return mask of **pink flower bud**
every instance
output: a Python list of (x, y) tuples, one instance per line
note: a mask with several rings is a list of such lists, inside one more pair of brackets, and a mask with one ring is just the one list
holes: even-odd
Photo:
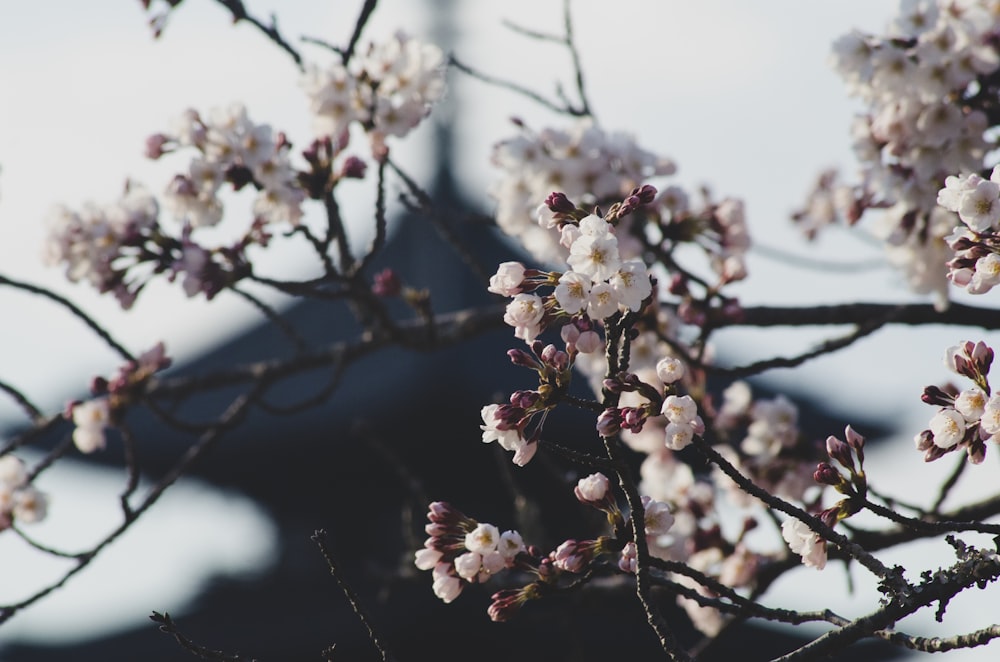
[(575, 205), (571, 202), (565, 194), (561, 192), (553, 192), (546, 197), (545, 204), (553, 213), (572, 214), (576, 209)]
[(535, 357), (523, 350), (519, 349), (510, 349), (507, 353), (513, 364), (519, 366), (538, 370), (542, 367)]
[(813, 476), (814, 480), (818, 483), (826, 485), (836, 486), (841, 484), (844, 480), (843, 476), (831, 465), (825, 462), (818, 464)]
[(614, 408), (609, 408), (600, 414), (597, 420), (597, 431), (603, 437), (610, 437), (618, 433), (621, 428), (621, 420), (618, 410)]
[(845, 429), (845, 438), (847, 443), (854, 452), (857, 457), (860, 464), (863, 464), (864, 460), (864, 451), (865, 439), (849, 425)]
[(575, 497), (582, 503), (593, 506), (604, 501), (608, 494), (610, 485), (609, 480), (604, 474), (597, 472), (579, 480), (574, 490)]
[(401, 292), (402, 284), (397, 274), (390, 268), (386, 268), (376, 274), (373, 278), (372, 293), (380, 297), (395, 297)]
[(154, 160), (159, 158), (170, 150), (165, 149), (165, 145), (171, 140), (170, 137), (160, 133), (149, 136), (146, 140), (144, 153), (147, 158)]
[(576, 345), (578, 351), (584, 354), (589, 354), (599, 350), (603, 346), (603, 342), (599, 334), (592, 330), (588, 330), (582, 332), (577, 340)]
[(634, 196), (638, 198), (642, 204), (651, 204), (655, 198), (657, 193), (657, 189), (651, 185), (646, 184), (631, 191), (630, 196)]
[(367, 165), (361, 158), (352, 155), (346, 158), (341, 167), (341, 171), (340, 175), (342, 178), (357, 179), (363, 179), (366, 173)]
[(925, 386), (921, 399), (924, 403), (936, 406), (942, 406), (946, 407), (954, 405), (955, 398), (954, 395), (948, 393), (938, 386), (933, 385)]
[[(831, 435), (826, 439), (826, 449), (830, 458), (834, 460), (853, 473), (855, 471), (853, 454), (851, 452), (851, 447), (845, 442)], [(821, 482), (817, 477), (817, 482)]]

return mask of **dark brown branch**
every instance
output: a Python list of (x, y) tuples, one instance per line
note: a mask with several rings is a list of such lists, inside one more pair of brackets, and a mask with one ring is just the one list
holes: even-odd
[(111, 348), (127, 361), (135, 361), (135, 357), (111, 336), (103, 327), (76, 305), (64, 297), (42, 287), (19, 281), (0, 275), (0, 285), (8, 285), (49, 299), (65, 307), (75, 316), (82, 321)]
[(403, 201), (411, 211), (418, 211), (428, 219), (441, 238), (448, 244), (485, 287), (489, 284), (490, 275), (479, 263), (462, 242), (451, 227), (447, 220), (437, 213), (430, 195), (426, 192), (404, 171), (394, 162), (390, 159), (388, 164), (393, 170), (405, 183), (409, 192), (416, 200), (419, 205), (415, 208), (404, 197)]
[(173, 637), (182, 648), (203, 660), (211, 660), (219, 662), (255, 662), (254, 658), (246, 658), (238, 654), (232, 655), (220, 651), (207, 648), (196, 643), (179, 631), (168, 613), (161, 614), (153, 611), (149, 619), (158, 624), (160, 631)]
[(353, 272), (361, 272), (368, 267), (377, 254), (384, 246), (387, 234), (387, 224), (385, 198), (385, 173), (386, 161), (382, 159), (379, 163), (377, 182), (377, 194), (375, 208), (375, 236), (371, 245), (367, 252), (356, 266)]
[(953, 596), (975, 585), (995, 581), (1000, 574), (1000, 561), (993, 552), (964, 548), (959, 551), (959, 559), (952, 567), (927, 576), (923, 582), (904, 592), (890, 596), (887, 602), (877, 610), (846, 625), (822, 635), (813, 641), (786, 655), (776, 658), (771, 662), (792, 662), (798, 660), (820, 659), (832, 652), (843, 648), (860, 639), (875, 635), (878, 631), (886, 629), (902, 618), (934, 603), (940, 603), (939, 614), (943, 612), (944, 607)]
[(969, 463), (966, 456), (958, 457), (957, 465), (946, 481), (941, 486), (937, 497), (931, 508), (931, 512), (935, 513), (939, 512), (944, 503), (951, 491), (957, 484)]
[(876, 634), (887, 641), (910, 649), (928, 652), (944, 652), (961, 648), (971, 648), (984, 645), (995, 639), (1000, 638), (1000, 624), (995, 624), (970, 633), (944, 638), (928, 638), (908, 635), (903, 633), (891, 631), (881, 631)]
[(346, 66), (353, 55), (364, 28), (377, 5), (377, 0), (365, 0), (358, 17), (346, 48), (341, 52), (342, 64)]
[(241, 288), (234, 286), (228, 289), (238, 295), (257, 309), (285, 335), (295, 348), (297, 352), (303, 352), (307, 350), (308, 344), (296, 330), (282, 317), (280, 313), (255, 296)]
[(776, 357), (755, 362), (747, 365), (730, 368), (701, 364), (700, 367), (713, 374), (734, 378), (743, 378), (761, 373), (774, 368), (789, 368), (801, 365), (812, 359), (844, 349), (859, 340), (873, 333), (884, 325), (886, 321), (876, 321), (864, 325), (860, 325), (852, 332), (841, 337), (828, 339), (813, 349), (792, 357)]
[(958, 521), (938, 519), (931, 521), (906, 517), (886, 507), (866, 499), (864, 503), (865, 507), (877, 514), (896, 523), (920, 532), (931, 534), (970, 531), (996, 535), (1000, 535), (1000, 525), (974, 521)]
[(563, 12), (565, 36), (565, 45), (569, 52), (572, 62), (574, 73), (574, 77), (580, 102), (580, 106), (578, 110), (580, 116), (592, 116), (592, 112), (585, 89), (585, 84), (583, 70), (578, 49), (575, 44), (573, 26), (570, 8), (570, 0), (564, 0), (563, 7)]
[(525, 97), (538, 104), (554, 112), (575, 117), (579, 117), (585, 115), (580, 110), (569, 106), (562, 106), (545, 98), (540, 94), (529, 89), (517, 83), (492, 76), (479, 71), (461, 62), (453, 54), (448, 57), (450, 65), (462, 72), (488, 85), (508, 90)]
[(34, 424), (39, 424), (45, 420), (44, 416), (37, 406), (32, 403), (20, 390), (4, 381), (0, 380), (0, 390), (8, 394), (20, 407), (24, 411)]
[(239, 423), (258, 394), (260, 388), (259, 384), (254, 390), (235, 399), (223, 414), (185, 453), (172, 469), (154, 485), (140, 505), (131, 511), (131, 515), (126, 517), (118, 526), (87, 552), (76, 555), (78, 563), (63, 574), (61, 578), (30, 596), (16, 603), (0, 606), (0, 625), (22, 610), (30, 606), (65, 585), (69, 580), (88, 566), (99, 553), (129, 529), (135, 521), (158, 500), (167, 489), (175, 482), (230, 429)]
[(834, 530), (802, 509), (775, 496), (762, 489), (739, 471), (704, 440), (696, 437), (694, 444), (706, 457), (709, 461), (717, 466), (739, 486), (746, 493), (757, 498), (773, 509), (782, 512), (803, 522), (812, 530), (823, 538), (836, 544), (875, 575), (884, 581), (901, 580), (898, 569), (891, 569), (887, 567), (862, 547)]
[(759, 306), (744, 308), (740, 317), (733, 319), (726, 318), (712, 319), (715, 327), (744, 326), (770, 327), (775, 326), (806, 326), (861, 325), (876, 319), (888, 319), (889, 323), (907, 325), (944, 324), (954, 326), (968, 326), (989, 329), (1000, 329), (1000, 310), (970, 306), (953, 302), (946, 311), (938, 311), (930, 304), (908, 304), (900, 305), (890, 304), (852, 303), (846, 304), (805, 307), (787, 307)]
[(283, 50), (291, 56), (300, 71), (304, 70), (302, 59), (300, 54), (290, 43), (286, 41), (277, 28), (276, 19), (272, 14), (270, 25), (266, 25), (260, 20), (249, 14), (241, 0), (216, 0), (220, 4), (231, 12), (234, 24), (242, 20), (252, 24)]

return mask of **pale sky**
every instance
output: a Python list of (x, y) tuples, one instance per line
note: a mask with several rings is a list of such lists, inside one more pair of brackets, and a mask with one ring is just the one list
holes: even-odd
[[(156, 193), (181, 166), (178, 160), (152, 163), (142, 158), (144, 140), (189, 106), (204, 110), (242, 100), (254, 121), (271, 123), (302, 146), (312, 137), (293, 62), (248, 25), (234, 28), (214, 2), (188, 0), (179, 7), (160, 42), (151, 39), (139, 1), (91, 0), (86, 3), (19, 3), (0, 12), (0, 273), (47, 286), (76, 300), (137, 352), (162, 339), (173, 354), (187, 358), (259, 317), (242, 302), (221, 297), (210, 305), (186, 299), (178, 286), (166, 284), (143, 293), (133, 311), (123, 313), (112, 299), (95, 296), (87, 285), (69, 286), (58, 269), (44, 268), (40, 261), (44, 219), (51, 204), (114, 200), (128, 176), (143, 182)], [(825, 61), (833, 39), (853, 27), (878, 31), (896, 4), (887, 0), (662, 1), (619, 0), (609, 4), (578, 1), (577, 36), (598, 121), (607, 129), (631, 131), (645, 148), (672, 157), (679, 166), (678, 180), (685, 185), (709, 183), (717, 194), (744, 197), (755, 240), (804, 254), (809, 249), (786, 220), (822, 167), (835, 164), (854, 172), (846, 134), (851, 114), (857, 108)], [(877, 407), (905, 427), (901, 445), (930, 418), (918, 400), (921, 387), (946, 377), (940, 359), (945, 347), (978, 332), (964, 329), (921, 329), (879, 334), (844, 354), (815, 362), (796, 372), (796, 388), (833, 397), (844, 407)], [(0, 289), (0, 375), (48, 408), (83, 390), (92, 374), (113, 372), (118, 360), (74, 320), (51, 304), (8, 289)], [(457, 3), (458, 53), (468, 63), (548, 93), (557, 78), (568, 82), (569, 62), (552, 47), (528, 42), (499, 25), (502, 18), (558, 33), (561, 1), (518, 0), (501, 3)], [(487, 163), (491, 144), (511, 134), (508, 118), (517, 115), (537, 128), (565, 122), (510, 93), (491, 89), (452, 73), (452, 95), (474, 113), (458, 116), (459, 171), (471, 197), (489, 205), (485, 192), (493, 175)], [(782, 304), (913, 299), (892, 273), (883, 270), (847, 278), (796, 270), (752, 255), (751, 278), (741, 292), (746, 303)], [(357, 2), (246, 1), (250, 11), (262, 17), (277, 9), (283, 33), (291, 39), (304, 34), (342, 43), (350, 33)], [(722, 334), (719, 339), (742, 342), (755, 355), (794, 354), (829, 333), (806, 331), (787, 334), (749, 331)], [(416, 2), (383, 0), (366, 36), (386, 36), (398, 27), (427, 37), (426, 19)], [(935, 479), (937, 467), (927, 467), (906, 447), (898, 455), (880, 460), (889, 490)], [(824, 244), (824, 258), (849, 260), (880, 255), (860, 242), (837, 234)], [(286, 254), (267, 261), (275, 270), (296, 270), (296, 256)], [(991, 656), (976, 650), (950, 655), (949, 660), (983, 660)], [(838, 568), (821, 578), (834, 590), (843, 583)], [(401, 151), (404, 161), (419, 171), (420, 151)], [(351, 208), (366, 222), (371, 216), (363, 196)], [(144, 618), (148, 605), (118, 605)], [(773, 603), (793, 595), (778, 584)], [(968, 626), (957, 610), (948, 622)], [(109, 625), (122, 616), (109, 610)], [(776, 384), (792, 384), (779, 372)], [(894, 471), (903, 457), (907, 470)]]

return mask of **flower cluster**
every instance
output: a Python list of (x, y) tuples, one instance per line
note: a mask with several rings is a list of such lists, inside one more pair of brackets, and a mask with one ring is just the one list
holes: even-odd
[(966, 451), (969, 461), (977, 464), (982, 462), (985, 456), (987, 442), (1000, 443), (1000, 394), (991, 395), (987, 376), (994, 357), (994, 351), (982, 342), (966, 341), (948, 349), (945, 358), (945, 366), (955, 373), (972, 380), (974, 385), (962, 391), (949, 385), (943, 388), (933, 385), (925, 387), (922, 398), (925, 403), (938, 406), (940, 410), (932, 417), (928, 429), (921, 431), (914, 439), (917, 449), (925, 453), (924, 461), (933, 461), (950, 452), (961, 449)]
[[(948, 299), (945, 263), (950, 258), (943, 240), (955, 224), (953, 216), (935, 205), (938, 189), (947, 174), (981, 171), (990, 144), (984, 134), (990, 126), (989, 110), (998, 85), (993, 74), (1000, 66), (1000, 57), (993, 34), (995, 18), (987, 0), (958, 3), (947, 0), (926, 0), (906, 3), (884, 37), (854, 31), (835, 41), (832, 63), (853, 94), (867, 103), (868, 111), (856, 119), (853, 129), (854, 150), (862, 166), (862, 184), (850, 195), (822, 180), (807, 207), (830, 219), (834, 207), (851, 222), (858, 219), (866, 207), (887, 209), (880, 231), (887, 243), (890, 260), (904, 270), (914, 291), (937, 293), (942, 304)], [(812, 234), (821, 220), (806, 212), (798, 214)]]
[(989, 180), (973, 173), (964, 177), (950, 176), (945, 179), (945, 187), (939, 191), (937, 201), (942, 207), (956, 213), (964, 225), (956, 226), (946, 240), (947, 244), (955, 253), (955, 257), (948, 262), (948, 278), (955, 284), (966, 288), (969, 293), (980, 294), (987, 292), (1000, 282), (1000, 165), (993, 169)]
[[(569, 199), (584, 200), (591, 205), (611, 204), (650, 177), (673, 174), (676, 169), (672, 161), (640, 148), (631, 136), (620, 133), (607, 133), (588, 119), (582, 119), (567, 130), (548, 128), (535, 132), (523, 126), (520, 135), (500, 142), (493, 148), (492, 161), (502, 172), (502, 178), (490, 191), (497, 202), (496, 222), (503, 231), (516, 239), (537, 259), (544, 263), (562, 263), (569, 255), (569, 245), (553, 225), (551, 214), (538, 213), (538, 201), (555, 189), (563, 192)], [(633, 240), (620, 248), (627, 258), (638, 255), (638, 244)]]
[[(829, 462), (819, 462), (813, 475), (814, 480), (821, 485), (830, 485), (846, 497), (833, 506), (822, 510), (816, 515), (825, 525), (832, 527), (838, 522), (860, 511), (867, 493), (867, 479), (863, 469), (865, 439), (849, 425), (845, 429), (845, 441), (831, 435), (827, 438), (826, 447), (829, 458), (848, 471), (850, 476), (846, 477)], [(801, 520), (789, 517), (782, 525), (782, 535), (792, 551), (800, 555), (805, 566), (823, 570), (827, 560), (827, 541)]]
[[(622, 311), (639, 312), (654, 290), (645, 263), (638, 259), (623, 260), (620, 255), (615, 227), (602, 217), (577, 210), (562, 193), (553, 193), (546, 201), (553, 213), (554, 223), (560, 226), (561, 240), (570, 250), (566, 261), (570, 269), (562, 273), (531, 270), (516, 262), (502, 263), (490, 281), (489, 291), (513, 298), (505, 311), (504, 321), (515, 329), (515, 336), (530, 343), (557, 317), (564, 323), (575, 324), (564, 333), (566, 340), (580, 349), (596, 350), (596, 335), (579, 342), (581, 335), (590, 330), (593, 322), (604, 320)], [(636, 204), (652, 199), (652, 187), (645, 187), (642, 197), (636, 196)], [(552, 292), (544, 297), (536, 293), (542, 286), (552, 286)], [(572, 212), (557, 211), (568, 207)]]
[(99, 376), (91, 382), (92, 399), (81, 402), (71, 402), (66, 409), (66, 417), (71, 419), (75, 427), (72, 436), (74, 444), (80, 452), (87, 454), (103, 449), (106, 445), (106, 429), (114, 426), (119, 414), (141, 390), (155, 373), (170, 366), (171, 360), (166, 355), (162, 341), (132, 361), (126, 363), (110, 381)]
[[(45, 259), (49, 265), (65, 264), (67, 276), (72, 281), (87, 280), (101, 292), (113, 292), (123, 307), (128, 309), (151, 276), (165, 272), (171, 279), (179, 278), (188, 297), (204, 294), (208, 298), (250, 273), (246, 249), (252, 245), (266, 246), (271, 237), (268, 226), (274, 223), (296, 227), (302, 218), (302, 205), (307, 193), (299, 184), (300, 174), (290, 165), (289, 154), (291, 146), (282, 134), (275, 135), (270, 126), (253, 123), (242, 105), (237, 104), (213, 110), (205, 119), (196, 110), (189, 110), (176, 120), (170, 133), (155, 134), (147, 140), (146, 153), (153, 160), (183, 148), (194, 148), (200, 153), (191, 160), (186, 172), (174, 176), (162, 196), (163, 206), (182, 226), (180, 236), (171, 236), (160, 223), (160, 203), (142, 187), (129, 182), (121, 199), (106, 206), (89, 205), (79, 212), (61, 206), (51, 214), (49, 235), (45, 248)], [(235, 192), (249, 186), (257, 191), (251, 226), (232, 245), (210, 248), (197, 244), (192, 234), (199, 228), (219, 224), (224, 210), (219, 194), (227, 183)]]
[(0, 531), (9, 528), (15, 522), (33, 523), (43, 520), (47, 514), (48, 504), (48, 497), (30, 484), (29, 477), (23, 461), (12, 455), (0, 456)]
[[(793, 501), (802, 501), (806, 490), (813, 485), (812, 475), (816, 460), (815, 447), (801, 436), (798, 426), (798, 411), (796, 406), (782, 395), (769, 399), (754, 399), (750, 387), (744, 382), (734, 382), (723, 393), (722, 401), (714, 415), (716, 432), (725, 438), (738, 443), (737, 447), (723, 445), (716, 448), (728, 460), (770, 493)], [(746, 505), (749, 497), (717, 469), (715, 473), (718, 484), (726, 488), (733, 501)]]
[(323, 68), (313, 63), (307, 66), (301, 85), (308, 98), (318, 135), (336, 137), (345, 132), (352, 121), (361, 124), (370, 134), (376, 146), (381, 145), (387, 135), (403, 137), (426, 117), (432, 105), (442, 97), (445, 89), (443, 53), (437, 46), (414, 39), (400, 31), (387, 41), (369, 45), (368, 49), (345, 66), (342, 62), (335, 62)]
[(509, 404), (490, 404), (481, 408), (482, 426), (482, 440), (485, 444), (496, 440), (505, 450), (514, 452), (513, 462), (521, 467), (531, 460), (538, 448), (537, 444), (546, 416), (569, 386), (571, 379), (572, 360), (571, 355), (551, 344), (547, 345), (537, 340), (529, 345), (530, 352), (519, 349), (509, 349), (508, 355), (514, 364), (535, 370), (539, 379), (539, 388), (535, 390), (519, 390), (511, 394)]
[(143, 282), (129, 282), (127, 273), (131, 263), (145, 260), (144, 246), (148, 238), (158, 232), (158, 203), (143, 187), (127, 182), (123, 195), (117, 201), (103, 206), (88, 203), (78, 212), (63, 206), (54, 207), (48, 218), (48, 235), (43, 250), (43, 260), (48, 266), (65, 265), (66, 276), (71, 282), (87, 281), (101, 293), (112, 292), (124, 309), (133, 304)]
[(423, 548), (415, 553), (415, 565), (422, 570), (432, 570), (434, 579), (433, 592), (446, 603), (453, 601), (467, 584), (488, 582), (489, 578), (503, 569), (513, 567), (516, 556), (526, 550), (520, 534), (512, 530), (501, 533), (494, 525), (474, 521), (445, 502), (435, 502), (429, 505), (428, 522), (425, 529), (428, 536)]
[[(576, 576), (589, 571), (594, 563), (616, 556), (618, 569), (627, 574), (636, 571), (636, 550), (634, 541), (605, 536), (587, 540), (567, 539), (547, 554), (526, 545), (516, 531), (500, 532), (496, 526), (471, 519), (443, 501), (430, 504), (425, 530), (429, 537), (415, 555), (415, 565), (422, 570), (431, 570), (434, 578), (433, 591), (446, 603), (454, 600), (467, 585), (485, 582), (502, 570), (513, 569), (533, 576), (533, 581), (519, 589), (506, 589), (495, 593), (488, 613), (494, 621), (508, 620), (528, 600), (539, 598), (551, 589), (566, 585)], [(573, 492), (581, 503), (605, 512), (616, 532), (628, 535), (630, 530), (618, 507), (606, 476), (598, 472), (579, 480)], [(670, 505), (643, 495), (644, 533), (652, 541), (667, 534), (674, 523)]]
[(154, 135), (147, 142), (147, 155), (152, 159), (179, 148), (196, 148), (200, 154), (191, 160), (187, 173), (175, 175), (164, 195), (165, 206), (179, 222), (192, 227), (213, 226), (222, 219), (223, 207), (218, 195), (223, 185), (229, 183), (235, 191), (249, 184), (259, 191), (253, 206), (255, 217), (263, 222), (297, 225), (302, 215), (301, 204), (306, 195), (297, 184), (297, 175), (289, 160), (290, 145), (281, 134), (275, 135), (270, 125), (253, 123), (244, 106), (237, 103), (223, 108), (214, 108), (205, 119), (194, 109), (187, 110), (175, 121), (171, 133)]
[(668, 420), (665, 430), (665, 446), (672, 450), (681, 450), (689, 445), (692, 441), (694, 436), (703, 434), (706, 426), (697, 411), (697, 406), (690, 395), (679, 396), (671, 394), (664, 399), (661, 412)]

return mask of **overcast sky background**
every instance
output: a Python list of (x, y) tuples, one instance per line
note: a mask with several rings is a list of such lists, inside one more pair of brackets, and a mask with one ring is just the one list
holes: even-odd
[[(258, 319), (257, 313), (236, 299), (188, 300), (175, 284), (153, 284), (127, 314), (114, 301), (64, 281), (61, 271), (40, 265), (45, 218), (51, 205), (114, 200), (128, 176), (159, 192), (185, 162), (183, 157), (153, 163), (141, 158), (144, 140), (189, 106), (203, 111), (238, 100), (246, 103), (251, 118), (284, 131), (301, 147), (312, 137), (307, 109), (292, 61), (249, 25), (231, 26), (224, 10), (206, 0), (188, 0), (174, 13), (161, 40), (152, 40), (139, 1), (95, 0), (85, 3), (23, 3), (0, 12), (0, 274), (50, 287), (74, 299), (135, 352), (164, 339), (171, 355), (191, 358)], [(820, 169), (833, 164), (854, 172), (847, 136), (851, 114), (858, 109), (826, 62), (832, 40), (855, 26), (879, 32), (897, 3), (887, 0), (742, 2), (738, 0), (664, 1), (621, 0), (608, 4), (578, 3), (576, 33), (597, 118), (606, 129), (631, 131), (645, 148), (674, 158), (680, 167), (676, 180), (690, 186), (706, 183), (718, 194), (745, 198), (754, 240), (804, 255), (811, 249), (787, 222)], [(967, 338), (997, 342), (997, 335), (964, 329), (923, 328), (880, 333), (848, 351), (772, 377), (773, 385), (828, 398), (849, 418), (853, 410), (884, 417), (901, 428), (895, 454), (875, 453), (868, 474), (883, 491), (927, 499), (912, 487), (937, 483), (949, 466), (924, 465), (908, 441), (934, 413), (918, 401), (921, 386), (948, 378), (940, 359), (946, 347)], [(2, 627), (0, 637), (72, 634), (142, 622), (150, 609), (183, 603), (203, 576), (222, 566), (251, 567), (266, 559), (268, 523), (237, 495), (212, 496), (263, 543), (237, 560), (206, 553), (201, 565), (187, 557), (163, 561), (163, 578), (138, 569), (128, 577), (133, 603), (116, 592), (78, 621), (81, 599), (94, 606), (94, 586), (107, 581), (115, 561), (94, 569), (48, 601)], [(113, 373), (118, 359), (78, 323), (52, 304), (7, 288), (0, 290), (0, 376), (53, 410), (84, 389), (92, 375)], [(460, 57), (469, 64), (549, 94), (556, 80), (569, 82), (569, 60), (553, 46), (528, 41), (501, 26), (504, 18), (541, 30), (560, 31), (560, 1), (519, 0), (502, 3), (459, 3), (452, 11)], [(491, 144), (512, 133), (508, 119), (515, 114), (537, 127), (566, 123), (524, 99), (452, 73), (450, 94), (457, 103), (458, 171), (469, 198), (490, 207), (485, 192), (494, 175), (487, 163)], [(849, 275), (798, 269), (755, 253), (750, 260), (751, 279), (739, 290), (744, 303), (794, 304), (913, 300), (897, 276), (886, 269)], [(262, 17), (276, 10), (285, 36), (308, 35), (343, 44), (352, 29), (357, 3), (298, 0), (246, 1), (251, 12)], [(69, 496), (106, 483), (91, 470), (72, 478), (53, 471), (42, 485), (55, 496), (51, 521), (34, 530), (46, 540), (81, 540), (90, 514), (101, 507)], [(834, 333), (830, 329), (787, 332), (742, 330), (720, 333), (720, 351), (743, 361), (776, 354), (791, 355)], [(426, 3), (382, 0), (365, 37), (382, 38), (401, 26), (421, 37), (431, 34)], [(791, 580), (816, 582), (808, 597), (796, 598), (789, 582), (776, 585), (772, 603), (800, 599), (802, 609), (832, 604), (828, 596), (844, 592), (841, 568), (819, 573), (801, 569)], [(962, 597), (951, 609), (943, 631), (956, 633), (993, 622), (995, 610)], [(851, 262), (879, 257), (879, 251), (836, 231), (821, 244), (823, 259)], [(184, 497), (207, 499), (201, 486), (181, 484), (175, 505), (159, 503), (146, 526), (163, 532), (173, 513), (189, 512)], [(29, 574), (0, 538), (0, 602), (7, 601), (3, 587)], [(140, 528), (116, 546), (129, 556), (164, 547)], [(283, 276), (302, 270), (295, 251), (279, 251), (265, 263)], [(427, 132), (397, 153), (403, 163), (420, 173)], [(365, 223), (370, 219), (369, 196), (361, 193), (346, 209)], [(990, 660), (997, 646), (950, 654), (952, 660)], [(191, 585), (178, 587), (170, 568), (193, 567)], [(938, 553), (944, 544), (900, 557), (909, 564)], [(996, 471), (996, 452), (969, 473), (984, 475)], [(842, 608), (863, 610), (873, 599), (863, 591)], [(903, 624), (913, 629), (932, 622), (929, 612)], [(54, 630), (51, 623), (72, 621), (79, 627)], [(250, 203), (242, 199), (231, 206), (235, 216)], [(215, 513), (200, 507), (208, 530)], [(970, 481), (963, 494), (972, 497), (980, 487)], [(320, 52), (302, 46), (307, 58)], [(14, 415), (5, 402), (0, 415)]]

